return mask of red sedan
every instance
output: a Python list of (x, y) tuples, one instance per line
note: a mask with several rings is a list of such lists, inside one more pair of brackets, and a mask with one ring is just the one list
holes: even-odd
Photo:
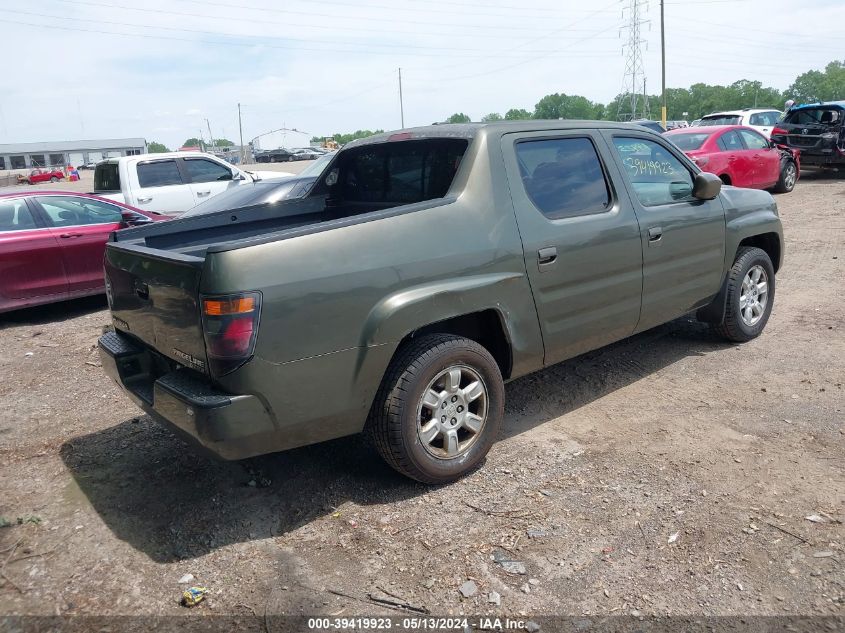
[(0, 312), (89, 295), (104, 293), (103, 257), (107, 238), (112, 231), (147, 222), (169, 219), (170, 217), (145, 211), (88, 194), (54, 191), (40, 193), (32, 191), (0, 195)]
[(704, 171), (718, 175), (726, 184), (745, 188), (772, 189), (776, 192), (783, 193), (792, 191), (800, 173), (799, 152), (780, 148), (752, 128), (743, 126), (714, 126), (710, 127), (683, 128), (670, 131), (664, 134), (683, 151)]

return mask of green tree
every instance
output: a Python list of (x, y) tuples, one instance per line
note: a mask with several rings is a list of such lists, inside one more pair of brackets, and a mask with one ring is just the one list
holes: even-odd
[(832, 61), (825, 68), (823, 72), (812, 70), (797, 77), (795, 81), (786, 91), (783, 96), (793, 99), (799, 103), (805, 103), (817, 101), (828, 101), (845, 98), (845, 61)]
[(481, 122), (492, 122), (504, 120), (501, 114), (493, 112), (482, 117)]
[(532, 113), (524, 109), (518, 109), (512, 108), (507, 111), (505, 115), (505, 120), (527, 120), (532, 118)]
[(343, 145), (359, 138), (365, 138), (377, 134), (384, 133), (383, 129), (378, 129), (376, 130), (358, 130), (354, 132), (345, 134), (336, 132), (335, 134), (329, 137), (321, 137), (315, 136), (311, 138), (311, 143), (321, 143), (326, 138), (332, 138), (341, 145)]
[(203, 147), (204, 144), (201, 139), (193, 137), (187, 139), (183, 142), (182, 147)]
[(148, 143), (148, 153), (162, 153), (172, 151), (162, 143), (152, 141)]
[(467, 115), (463, 113), (456, 113), (447, 118), (446, 123), (467, 123), (471, 122), (471, 118)]
[(214, 139), (214, 145), (218, 147), (231, 147), (235, 145), (233, 142), (227, 139), (223, 138), (224, 139)]
[(586, 119), (591, 120), (599, 118), (604, 115), (604, 106), (599, 103), (595, 103), (580, 95), (569, 95), (556, 93), (544, 96), (536, 105), (533, 118), (540, 119)]

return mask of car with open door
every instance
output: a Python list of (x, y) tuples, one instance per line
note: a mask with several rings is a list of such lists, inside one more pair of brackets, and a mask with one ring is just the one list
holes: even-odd
[(87, 194), (58, 191), (0, 194), (0, 312), (96, 294), (104, 293), (103, 255), (109, 234), (118, 229), (169, 219), (165, 216)]

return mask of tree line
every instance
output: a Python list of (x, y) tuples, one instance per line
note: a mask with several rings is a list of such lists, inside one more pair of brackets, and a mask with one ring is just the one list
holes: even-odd
[[(784, 91), (765, 86), (759, 81), (739, 80), (727, 86), (698, 83), (686, 88), (667, 88), (667, 120), (693, 120), (713, 112), (753, 107), (783, 109), (786, 101), (791, 99), (798, 103), (807, 103), (845, 99), (845, 61), (833, 61), (827, 65), (824, 71), (809, 71), (802, 74)], [(493, 112), (480, 117), (482, 122), (505, 120), (550, 119), (618, 120), (620, 112), (626, 111), (624, 104), (630, 100), (630, 94), (619, 94), (608, 104), (594, 102), (582, 96), (557, 93), (543, 96), (532, 111), (520, 108), (512, 108), (504, 114)], [(648, 110), (652, 118), (659, 118), (661, 109), (661, 96), (648, 94)], [(471, 122), (471, 117), (461, 111), (447, 118), (445, 122), (452, 123)]]
[[(798, 103), (809, 103), (819, 101), (845, 100), (845, 61), (831, 61), (822, 72), (813, 70), (800, 74), (785, 91), (763, 86), (760, 81), (739, 80), (727, 86), (698, 83), (686, 88), (667, 88), (667, 119), (672, 120), (693, 120), (713, 112), (753, 107), (783, 109), (786, 101), (791, 99)], [(626, 109), (619, 106), (630, 99), (630, 94), (619, 94), (608, 104), (594, 102), (583, 96), (554, 93), (542, 97), (531, 111), (523, 108), (512, 108), (503, 113), (491, 112), (481, 117), (479, 121), (486, 122), (502, 120), (558, 119), (617, 120), (620, 112)], [(363, 138), (385, 131), (380, 130), (360, 130), (350, 133), (336, 133), (330, 137), (342, 145), (359, 138)], [(652, 118), (659, 118), (661, 109), (661, 96), (648, 94), (648, 110)], [(449, 123), (471, 122), (473, 118), (462, 112), (451, 114), (444, 122)], [(148, 146), (150, 152), (170, 151), (163, 145), (152, 141)], [(319, 143), (328, 137), (313, 136), (310, 142)], [(217, 144), (232, 144), (225, 139), (218, 139)], [(184, 145), (188, 146), (199, 139), (188, 139)]]

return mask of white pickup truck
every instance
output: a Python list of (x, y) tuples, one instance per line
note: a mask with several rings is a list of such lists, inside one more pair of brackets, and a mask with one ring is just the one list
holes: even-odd
[(170, 214), (180, 214), (209, 199), (233, 187), (248, 186), (259, 180), (289, 177), (295, 174), (279, 171), (244, 171), (212, 155), (198, 152), (171, 152), (169, 153), (145, 154), (108, 159), (98, 163), (95, 169), (93, 193), (146, 210)]

